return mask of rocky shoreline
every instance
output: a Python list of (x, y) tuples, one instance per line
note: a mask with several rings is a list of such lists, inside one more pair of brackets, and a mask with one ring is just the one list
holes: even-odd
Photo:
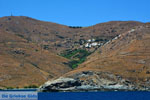
[(135, 84), (128, 80), (121, 78), (121, 76), (116, 76), (110, 73), (103, 72), (85, 71), (83, 72), (82, 72), (75, 74), (71, 76), (65, 77), (61, 77), (57, 79), (53, 80), (51, 80), (47, 82), (43, 85), (40, 87), (38, 91), (43, 92), (74, 92), (91, 91), (149, 91), (150, 89), (149, 87), (143, 87)]

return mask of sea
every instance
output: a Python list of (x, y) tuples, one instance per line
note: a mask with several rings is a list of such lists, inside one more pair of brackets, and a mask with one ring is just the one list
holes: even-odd
[[(123, 91), (114, 91), (108, 92), (109, 91), (105, 92), (39, 92), (38, 95), (38, 100), (150, 100), (150, 92), (146, 92), (140, 91), (142, 92), (134, 91), (127, 92)], [(20, 91), (24, 91), (24, 92), (26, 91), (31, 92), (31, 91), (35, 92), (37, 90), (31, 89), (33, 90), (30, 89), (26, 90), (6, 90), (9, 91), (13, 92)], [(2, 92), (1, 90), (0, 92)]]
[(55, 92), (57, 93), (39, 93), (39, 100), (150, 100), (150, 92), (62, 92), (64, 93), (60, 92)]

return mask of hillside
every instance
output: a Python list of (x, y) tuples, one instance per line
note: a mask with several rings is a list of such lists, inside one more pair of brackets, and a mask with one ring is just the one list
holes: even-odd
[[(150, 51), (150, 24), (145, 24), (136, 27), (123, 33), (111, 40), (106, 43), (94, 53), (90, 56), (89, 55), (88, 59), (75, 70), (68, 73), (65, 76), (69, 77), (74, 78), (74, 77), (79, 78), (80, 81), (85, 80), (83, 82), (89, 85), (90, 84), (94, 85), (99, 84), (101, 84), (111, 86), (115, 87), (115, 85), (120, 85), (125, 86), (122, 89), (127, 86), (128, 86), (127, 90), (131, 90), (135, 89), (140, 90), (145, 90), (150, 89), (149, 84), (150, 86)], [(105, 81), (114, 81), (109, 83), (111, 84), (106, 84)], [(100, 78), (105, 79), (103, 83), (102, 84)]]
[(138, 26), (122, 34), (121, 34), (110, 41), (109, 41), (93, 54), (91, 55), (85, 63), (81, 65), (81, 67), (85, 67), (87, 69), (95, 69), (106, 72), (110, 72), (114, 74), (118, 74), (125, 78), (131, 79), (132, 81), (137, 82), (137, 81), (144, 82), (149, 80), (149, 68), (150, 62), (149, 64), (150, 56), (149, 48), (150, 46), (150, 26), (149, 24), (145, 24), (145, 25)]
[[(133, 28), (115, 37), (107, 42), (96, 51), (88, 57), (88, 59), (77, 68), (75, 70), (71, 71), (59, 78), (55, 80), (51, 80), (42, 85), (40, 89), (42, 91), (93, 91), (97, 90), (104, 91), (110, 90), (109, 91), (115, 90), (124, 91), (136, 91), (134, 90), (143, 91), (149, 91), (150, 89), (150, 51), (150, 24), (146, 23), (147, 24), (140, 25)], [(61, 86), (55, 86), (57, 83), (62, 84)], [(71, 83), (73, 84), (68, 84)]]
[(17, 36), (8, 32), (6, 32), (0, 29), (0, 87), (4, 87), (8, 88), (13, 87), (23, 87), (27, 86), (34, 85), (38, 86), (42, 84), (49, 79), (62, 75), (67, 72), (71, 70), (71, 68), (65, 65), (64, 62), (68, 62), (68, 60), (64, 58), (60, 57), (53, 53), (52, 53), (49, 51), (41, 49), (40, 45), (39, 45), (35, 43), (29, 43), (28, 41)]
[[(49, 22), (45, 22), (23, 16), (9, 16), (0, 18), (0, 69), (1, 67), (0, 74), (0, 87), (23, 87), (32, 85), (36, 85), (38, 86), (42, 84), (46, 81), (50, 79), (56, 78), (63, 75), (79, 65), (79, 68), (71, 73), (77, 72), (81, 70), (102, 70), (107, 71), (107, 70), (99, 68), (105, 59), (107, 61), (104, 56), (108, 57), (110, 55), (115, 53), (113, 52), (121, 52), (114, 48), (114, 50), (108, 50), (112, 47), (104, 47), (108, 42), (114, 38), (131, 30), (136, 27), (144, 25), (143, 23), (131, 21), (127, 22), (116, 21), (112, 22), (102, 23), (92, 26), (88, 27), (77, 27), (67, 26)], [(100, 53), (101, 49), (103, 50), (102, 54)], [(109, 57), (110, 60), (114, 58)], [(117, 48), (121, 47), (120, 44)], [(113, 67), (108, 69), (110, 70), (114, 67)], [(127, 42), (122, 42), (125, 43)]]
[[(37, 43), (41, 45), (43, 49), (46, 49), (54, 52), (55, 53), (59, 53), (66, 50), (71, 49), (81, 48), (85, 47), (86, 43), (91, 39), (95, 39), (97, 42), (98, 43), (104, 43), (123, 32), (127, 31), (136, 26), (141, 24), (143, 23), (131, 21), (129, 22), (122, 22), (118, 21), (114, 22), (103, 23), (88, 27), (71, 27), (54, 23), (49, 22), (45, 22), (34, 19), (28, 17), (22, 16), (7, 16), (9, 17), (4, 17), (0, 18), (0, 29), (1, 29), (8, 32), (12, 34), (14, 34), (22, 38), (27, 40), (28, 42), (32, 42)], [(94, 51), (91, 49), (90, 49), (90, 50)]]

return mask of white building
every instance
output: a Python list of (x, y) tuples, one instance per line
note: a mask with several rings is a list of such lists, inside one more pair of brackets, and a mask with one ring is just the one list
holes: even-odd
[(89, 39), (88, 42), (91, 42), (93, 40)]
[(92, 42), (95, 42), (95, 39), (92, 39)]
[(99, 44), (96, 42), (92, 43), (91, 42), (91, 46), (97, 46)]
[(86, 46), (84, 47), (88, 48), (89, 47), (89, 43), (88, 43), (84, 45)]
[(86, 44), (85, 45), (86, 48), (91, 48), (91, 44), (88, 43)]

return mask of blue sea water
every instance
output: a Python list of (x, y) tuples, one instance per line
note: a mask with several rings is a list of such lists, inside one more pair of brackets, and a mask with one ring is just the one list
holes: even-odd
[[(150, 100), (150, 92), (123, 92), (115, 91), (117, 92), (52, 92), (46, 93), (48, 92), (42, 92), (38, 93), (38, 100)], [(17, 90), (7, 90), (4, 92), (9, 91), (36, 91), (36, 89), (25, 89), (19, 90), (15, 89)], [(2, 91), (1, 89), (0, 91)]]
[(150, 92), (56, 92), (56, 93), (54, 92), (52, 93), (39, 93), (39, 100), (150, 100)]

